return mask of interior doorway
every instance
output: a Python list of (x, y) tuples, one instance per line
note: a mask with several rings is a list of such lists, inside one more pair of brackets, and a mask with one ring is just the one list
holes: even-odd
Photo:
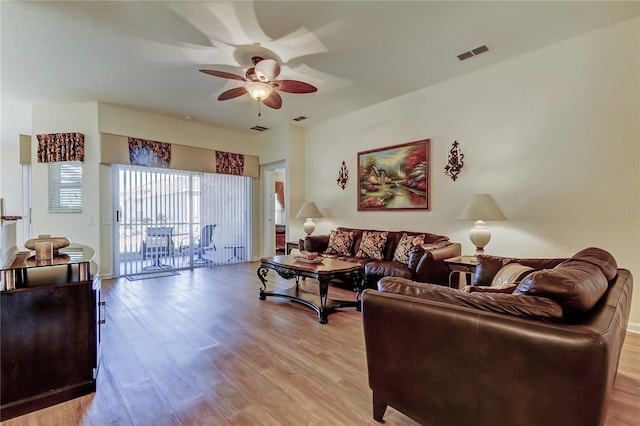
[(286, 217), (287, 217), (286, 210), (287, 204), (285, 200), (285, 169), (277, 169), (273, 171), (274, 185), (274, 206), (273, 204), (275, 221), (275, 253), (278, 255), (284, 255), (286, 247), (286, 236), (287, 232)]
[(262, 251), (264, 256), (272, 256), (278, 254), (286, 254), (286, 241), (288, 233), (288, 208), (287, 195), (288, 191), (286, 179), (286, 169), (283, 162), (277, 163), (265, 166), (264, 170), (263, 191), (264, 196), (263, 203), (264, 208), (263, 227), (263, 247)]

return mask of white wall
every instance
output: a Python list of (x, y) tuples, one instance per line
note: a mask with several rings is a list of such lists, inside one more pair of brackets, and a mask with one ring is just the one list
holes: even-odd
[(1, 116), (0, 145), (0, 198), (4, 198), (5, 211), (6, 215), (14, 215), (23, 216), (23, 220), (18, 221), (16, 225), (16, 239), (19, 244), (29, 238), (28, 231), (29, 212), (24, 209), (24, 204), (22, 178), (22, 167), (19, 162), (19, 146), (20, 134), (31, 135), (31, 106), (12, 102), (5, 97), (2, 97), (0, 112)]
[[(588, 34), (306, 129), (306, 192), (329, 217), (318, 221), (316, 233), (325, 233), (338, 225), (383, 229), (424, 231), (447, 235), (454, 241), (463, 243), (463, 254), (474, 252), (467, 233), (473, 223), (455, 220), (472, 193), (492, 193), (509, 220), (489, 224), (494, 236), (485, 251), (498, 255), (541, 257), (569, 256), (586, 246), (598, 246), (611, 252), (621, 267), (628, 268), (640, 281), (640, 140), (639, 113), (640, 85), (639, 20), (635, 19)], [(357, 152), (417, 140), (431, 137), (431, 211), (357, 212)], [(457, 139), (465, 156), (465, 165), (457, 182), (444, 175), (448, 149)], [(335, 183), (342, 160), (346, 161), (350, 176), (347, 189), (343, 191)], [(640, 332), (640, 295), (636, 294), (633, 301), (631, 321)]]
[[(99, 149), (97, 102), (49, 105), (33, 105), (32, 116), (32, 213), (33, 235), (47, 234), (67, 237), (74, 243), (84, 244), (96, 249), (96, 259), (100, 259), (99, 196), (98, 186), (99, 178), (98, 169)], [(83, 200), (82, 213), (57, 213), (53, 214), (48, 212), (48, 164), (37, 162), (37, 134), (54, 133), (64, 133), (67, 132), (79, 132), (85, 134), (85, 156), (83, 166), (83, 187), (82, 192)]]
[(100, 132), (142, 138), (164, 142), (210, 149), (220, 150), (248, 155), (259, 155), (258, 146), (255, 142), (252, 135), (248, 133), (218, 128), (204, 124), (198, 122), (131, 109), (108, 104), (99, 103), (99, 124)]

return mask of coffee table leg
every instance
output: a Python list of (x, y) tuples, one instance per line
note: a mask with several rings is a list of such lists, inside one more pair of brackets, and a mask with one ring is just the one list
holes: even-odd
[(356, 310), (360, 313), (362, 308), (361, 300), (361, 296), (364, 289), (365, 284), (365, 279), (364, 275), (358, 273), (354, 279), (355, 288), (354, 289), (356, 293), (356, 299), (357, 303)]
[(328, 296), (329, 280), (320, 278), (319, 281), (319, 294), (320, 298), (319, 315), (319, 322), (322, 324), (326, 324), (328, 321), (327, 315), (328, 316), (326, 308)]
[(268, 272), (268, 268), (263, 265), (261, 265), (257, 270), (257, 275), (260, 280), (262, 284), (259, 293), (259, 300), (265, 300), (266, 298), (265, 294), (264, 293), (266, 289), (266, 285), (267, 281), (266, 276)]

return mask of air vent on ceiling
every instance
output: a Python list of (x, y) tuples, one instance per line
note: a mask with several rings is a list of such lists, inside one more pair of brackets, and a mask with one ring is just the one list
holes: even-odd
[(300, 116), (293, 119), (295, 121), (302, 121), (307, 119), (307, 117), (305, 116)]
[(262, 132), (266, 130), (268, 130), (268, 128), (262, 126), (256, 125), (251, 128), (251, 130), (253, 130), (257, 131)]
[(486, 45), (483, 45), (478, 47), (462, 53), (458, 55), (457, 54), (458, 59), (462, 61), (478, 55), (486, 52), (490, 50), (489, 49)]

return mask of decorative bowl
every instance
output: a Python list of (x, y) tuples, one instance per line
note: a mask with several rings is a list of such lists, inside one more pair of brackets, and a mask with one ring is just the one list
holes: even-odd
[(71, 243), (69, 239), (65, 237), (45, 237), (41, 236), (41, 237), (29, 240), (24, 243), (24, 245), (27, 249), (34, 250), (36, 243), (43, 242), (51, 242), (53, 247), (54, 256), (58, 254), (58, 250), (65, 247), (69, 246)]

